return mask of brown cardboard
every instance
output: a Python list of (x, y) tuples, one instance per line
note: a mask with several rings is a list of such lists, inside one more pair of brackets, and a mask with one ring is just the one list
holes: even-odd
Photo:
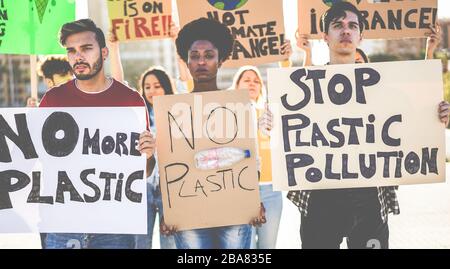
[[(369, 0), (348, 0), (352, 3), (361, 11), (366, 19), (363, 35), (364, 39), (390, 39), (413, 38), (423, 38), (425, 33), (429, 31), (429, 24), (433, 25), (436, 21), (437, 17), (437, 0), (422, 0), (418, 1), (410, 0), (374, 3)], [(321, 18), (330, 7), (322, 1), (318, 0), (298, 0), (298, 22), (300, 34), (309, 34), (311, 39), (322, 39), (321, 22)], [(394, 20), (387, 20), (392, 17), (387, 14), (392, 13), (396, 17), (398, 13), (402, 14), (401, 18), (400, 29), (395, 25)], [(407, 17), (412, 24), (406, 23)]]
[[(235, 56), (232, 55), (224, 64), (225, 67), (239, 67), (245, 65), (257, 65), (281, 61), (285, 57), (281, 54), (280, 47), (285, 39), (284, 33), (283, 6), (282, 0), (249, 0), (242, 6), (234, 10), (221, 10), (214, 7), (206, 0), (177, 0), (177, 4), (181, 27), (194, 20), (203, 17), (209, 17), (217, 19), (231, 28), (229, 30), (244, 28), (246, 37), (238, 36), (234, 51)], [(262, 28), (263, 34), (261, 35), (260, 30), (253, 27), (259, 25), (266, 25)], [(252, 49), (251, 42), (254, 48), (262, 47), (264, 49)], [(253, 32), (247, 29), (252, 26)], [(240, 52), (245, 50), (246, 52)]]
[[(443, 99), (443, 86), (440, 60), (392, 62), (366, 64), (330, 65), (323, 67), (276, 69), (268, 69), (269, 98), (274, 116), (271, 140), (274, 188), (280, 190), (353, 188), (445, 182), (445, 127), (438, 117), (438, 105)], [(364, 154), (365, 166), (369, 166), (370, 155), (375, 154), (376, 167), (371, 177), (361, 172), (360, 154)], [(307, 162), (301, 166), (288, 161), (294, 156), (290, 154), (308, 154), (312, 159), (305, 156), (300, 157)], [(348, 121), (356, 118), (362, 121), (354, 126), (357, 139), (351, 138), (349, 123), (344, 123), (344, 118)], [(397, 157), (389, 158), (389, 174), (385, 174), (385, 159), (382, 154), (394, 153)], [(412, 160), (414, 165), (414, 153), (419, 157), (420, 163), (416, 165), (418, 170), (406, 170), (416, 166), (404, 163)], [(344, 91), (341, 81), (336, 87), (330, 82), (340, 80), (352, 85)], [(423, 152), (424, 147), (432, 160), (427, 166), (422, 163), (425, 158)], [(303, 107), (298, 105), (308, 94), (307, 86), (310, 90), (311, 98)], [(357, 83), (362, 87), (357, 101), (356, 92), (356, 77), (365, 83)], [(341, 94), (329, 95), (334, 92), (352, 93), (349, 100)], [(314, 86), (313, 80), (305, 77), (324, 77)], [(285, 98), (288, 104), (297, 106), (291, 110), (282, 103)], [(315, 174), (317, 182), (313, 182), (315, 177), (307, 177), (308, 171)], [(331, 165), (327, 165), (327, 153), (332, 157)], [(322, 104), (318, 95), (320, 82)], [(295, 117), (286, 121), (283, 128), (283, 118)], [(401, 114), (401, 122), (394, 117)], [(298, 131), (294, 125), (303, 125)], [(431, 164), (435, 164), (436, 170), (431, 169)], [(339, 174), (335, 179), (330, 173)], [(339, 100), (329, 96), (341, 96)], [(337, 131), (342, 133), (341, 138), (337, 135)], [(332, 99), (342, 101), (333, 103)], [(353, 179), (350, 173), (356, 173)], [(376, 74), (380, 75), (377, 83)], [(308, 125), (305, 116), (310, 120)], [(393, 124), (387, 123), (389, 118)], [(396, 164), (400, 164), (399, 171)], [(323, 134), (325, 143), (321, 138)]]
[[(247, 91), (221, 91), (219, 92), (196, 93), (156, 97), (154, 106), (157, 132), (156, 143), (165, 222), (170, 225), (176, 226), (178, 230), (184, 230), (242, 224), (246, 224), (259, 215), (259, 195), (256, 160), (255, 123), (251, 113), (251, 107)], [(194, 155), (199, 151), (221, 147), (234, 147), (251, 150), (251, 158), (247, 158), (230, 167), (207, 170), (197, 169), (194, 162)], [(189, 170), (183, 178), (187, 167)], [(232, 113), (237, 113), (235, 118)]]

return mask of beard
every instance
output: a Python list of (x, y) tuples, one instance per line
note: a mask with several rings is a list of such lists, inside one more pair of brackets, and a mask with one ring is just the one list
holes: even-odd
[[(93, 63), (92, 69), (91, 66), (87, 63), (79, 63), (74, 65), (72, 69), (73, 73), (77, 79), (82, 80), (87, 80), (91, 79), (97, 75), (99, 73), (103, 66), (103, 59), (101, 55), (100, 56), (97, 61)], [(85, 65), (89, 67), (90, 71), (90, 73), (86, 74), (77, 74), (75, 71), (75, 66), (80, 64)]]

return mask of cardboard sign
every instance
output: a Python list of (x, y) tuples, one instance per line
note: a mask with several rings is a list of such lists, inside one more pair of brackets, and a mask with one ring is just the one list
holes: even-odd
[(59, 31), (62, 25), (75, 19), (75, 1), (71, 0), (60, 0), (56, 1), (44, 0), (28, 0), (24, 1), (12, 0), (0, 0), (0, 54), (64, 54), (65, 52), (59, 43), (58, 36)]
[[(174, 225), (180, 230), (184, 230), (242, 224), (246, 224), (259, 215), (259, 193), (256, 160), (256, 127), (247, 91), (231, 91), (211, 92), (156, 97), (154, 103), (157, 135), (156, 143), (165, 222), (170, 225)], [(237, 152), (248, 150), (249, 154), (248, 158), (236, 159), (234, 163), (230, 158), (241, 156)], [(219, 156), (219, 163), (212, 161)], [(224, 152), (228, 156), (222, 156), (220, 151)]]
[[(429, 26), (434, 25), (437, 19), (437, 0), (422, 0), (418, 1), (412, 0), (397, 1), (393, 0), (380, 2), (377, 3), (372, 0), (348, 0), (360, 10), (364, 19), (363, 22), (364, 26), (363, 37), (366, 39), (390, 39), (413, 38), (423, 38), (425, 33), (429, 31)], [(299, 34), (309, 34), (311, 39), (322, 39), (323, 27), (321, 21), (322, 17), (335, 1), (327, 0), (298, 0), (298, 16)]]
[(443, 99), (443, 87), (440, 60), (383, 63), (347, 65), (334, 65), (304, 69), (270, 69), (268, 73), (269, 89), (269, 98), (274, 116), (274, 128), (271, 138), (272, 157), (274, 186), (277, 190), (324, 189), (351, 188), (445, 182), (445, 143), (444, 124), (440, 122), (438, 115), (438, 105)]
[(140, 133), (145, 130), (146, 122), (145, 108), (128, 108), (38, 108), (33, 109), (19, 108), (8, 108), (0, 109), (0, 224), (0, 233), (23, 233), (36, 232), (141, 234), (146, 234), (146, 179), (145, 170), (146, 160), (136, 149)]
[[(199, 18), (204, 17), (214, 19), (228, 26), (236, 40), (231, 57), (224, 64), (225, 67), (239, 67), (245, 65), (257, 65), (280, 61), (285, 57), (281, 53), (280, 47), (285, 42), (282, 0), (231, 0), (227, 1), (205, 0), (177, 0), (177, 4), (181, 27), (190, 22)], [(270, 10), (270, 16), (268, 16), (268, 7)]]
[(110, 27), (120, 41), (140, 40), (151, 39), (161, 39), (170, 37), (170, 24), (172, 20), (171, 10), (171, 0), (160, 0), (156, 1), (138, 0), (107, 0), (108, 10), (110, 21)]

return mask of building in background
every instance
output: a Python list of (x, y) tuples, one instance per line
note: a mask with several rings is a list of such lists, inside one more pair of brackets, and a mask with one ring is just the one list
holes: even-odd
[(443, 49), (445, 49), (449, 54), (450, 52), (450, 19), (446, 19), (448, 20), (441, 20), (440, 24), (443, 36), (441, 45)]
[(30, 94), (30, 56), (26, 55), (18, 55), (0, 54), (0, 107), (16, 107), (25, 106), (26, 100)]

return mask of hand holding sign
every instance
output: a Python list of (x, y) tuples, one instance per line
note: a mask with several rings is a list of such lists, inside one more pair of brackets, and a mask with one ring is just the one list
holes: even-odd
[(446, 101), (442, 101), (439, 105), (439, 117), (441, 122), (445, 124), (445, 126), (447, 126), (449, 121), (449, 114), (450, 104)]
[(165, 236), (169, 236), (173, 235), (177, 232), (178, 232), (177, 228), (174, 226), (170, 226), (165, 223), (164, 218), (165, 217), (162, 217), (160, 223), (160, 233), (164, 235)]
[(289, 59), (292, 54), (292, 48), (290, 40), (286, 39), (284, 44), (281, 46), (280, 51), (281, 49), (281, 54), (285, 56), (284, 60), (289, 60)]
[(311, 45), (309, 39), (310, 38), (309, 35), (305, 34), (299, 34), (298, 31), (296, 32), (297, 46), (298, 48), (306, 52), (306, 53), (310, 53), (311, 51)]
[(253, 219), (249, 224), (255, 227), (261, 227), (263, 223), (264, 225), (266, 222), (265, 212), (265, 208), (263, 204), (264, 203), (260, 203), (260, 209), (259, 216)]
[(311, 44), (309, 40), (310, 38), (310, 36), (306, 34), (299, 34), (298, 30), (297, 29), (295, 36), (296, 36), (297, 46), (298, 48), (304, 52), (304, 58), (303, 62), (304, 62), (303, 66), (311, 66), (312, 64), (311, 55)]
[(169, 36), (175, 41), (178, 36), (178, 33), (180, 29), (179, 26), (178, 26), (172, 21), (169, 27)]
[(267, 102), (265, 105), (265, 110), (264, 112), (258, 120), (258, 129), (265, 135), (269, 136), (270, 131), (271, 131), (273, 126), (272, 123), (273, 116), (272, 113), (269, 108)]
[(433, 59), (434, 52), (440, 43), (441, 39), (440, 28), (439, 24), (436, 23), (434, 26), (430, 26), (430, 32), (426, 33), (425, 36), (427, 36), (426, 53), (426, 59)]
[(141, 154), (146, 154), (146, 158), (148, 159), (152, 157), (155, 151), (155, 139), (152, 133), (148, 131), (144, 131), (144, 132), (140, 134), (139, 141), (139, 145), (138, 150), (139, 150)]

